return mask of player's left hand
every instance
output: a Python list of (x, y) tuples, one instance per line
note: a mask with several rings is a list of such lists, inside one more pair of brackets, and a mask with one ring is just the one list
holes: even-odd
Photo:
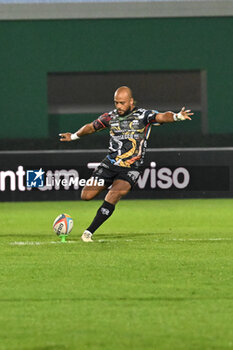
[(181, 121), (188, 119), (189, 120), (193, 120), (189, 117), (195, 113), (190, 112), (192, 111), (190, 110), (186, 110), (184, 106), (178, 114), (176, 114), (177, 119)]
[(72, 141), (71, 137), (71, 133), (69, 132), (65, 132), (67, 133), (61, 133), (59, 134), (60, 138), (60, 141), (63, 141), (61, 142), (66, 141)]

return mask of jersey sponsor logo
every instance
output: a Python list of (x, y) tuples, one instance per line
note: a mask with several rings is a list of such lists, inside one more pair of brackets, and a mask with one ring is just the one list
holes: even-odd
[(131, 134), (125, 134), (117, 136), (118, 135), (114, 135), (114, 139), (117, 140), (126, 140), (130, 138), (139, 139), (140, 136), (137, 134), (129, 133)]
[(134, 181), (136, 181), (139, 176), (140, 172), (139, 174), (139, 171), (130, 171), (127, 173), (128, 177), (129, 177)]
[(136, 119), (132, 121), (132, 124), (134, 128), (138, 128), (139, 126), (139, 120)]

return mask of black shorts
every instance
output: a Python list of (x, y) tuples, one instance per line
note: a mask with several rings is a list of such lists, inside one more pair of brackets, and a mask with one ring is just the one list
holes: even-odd
[(123, 167), (113, 165), (108, 159), (109, 158), (105, 158), (98, 167), (93, 173), (92, 176), (99, 179), (103, 179), (104, 181), (105, 186), (110, 187), (108, 186), (112, 185), (113, 181), (119, 179), (124, 180), (130, 183), (131, 187), (133, 187), (136, 183), (140, 175), (140, 171), (137, 169), (121, 168)]

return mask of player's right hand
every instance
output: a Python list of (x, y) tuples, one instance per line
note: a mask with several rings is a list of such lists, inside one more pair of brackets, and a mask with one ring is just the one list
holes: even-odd
[(59, 134), (60, 138), (60, 141), (71, 141), (71, 133), (69, 132), (65, 133), (61, 133)]

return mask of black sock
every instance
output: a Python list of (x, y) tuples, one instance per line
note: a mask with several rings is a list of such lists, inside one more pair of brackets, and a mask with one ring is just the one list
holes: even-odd
[(104, 201), (104, 202), (100, 208), (98, 210), (96, 215), (91, 224), (87, 229), (89, 231), (93, 234), (102, 224), (104, 222), (111, 216), (116, 206), (106, 201)]

